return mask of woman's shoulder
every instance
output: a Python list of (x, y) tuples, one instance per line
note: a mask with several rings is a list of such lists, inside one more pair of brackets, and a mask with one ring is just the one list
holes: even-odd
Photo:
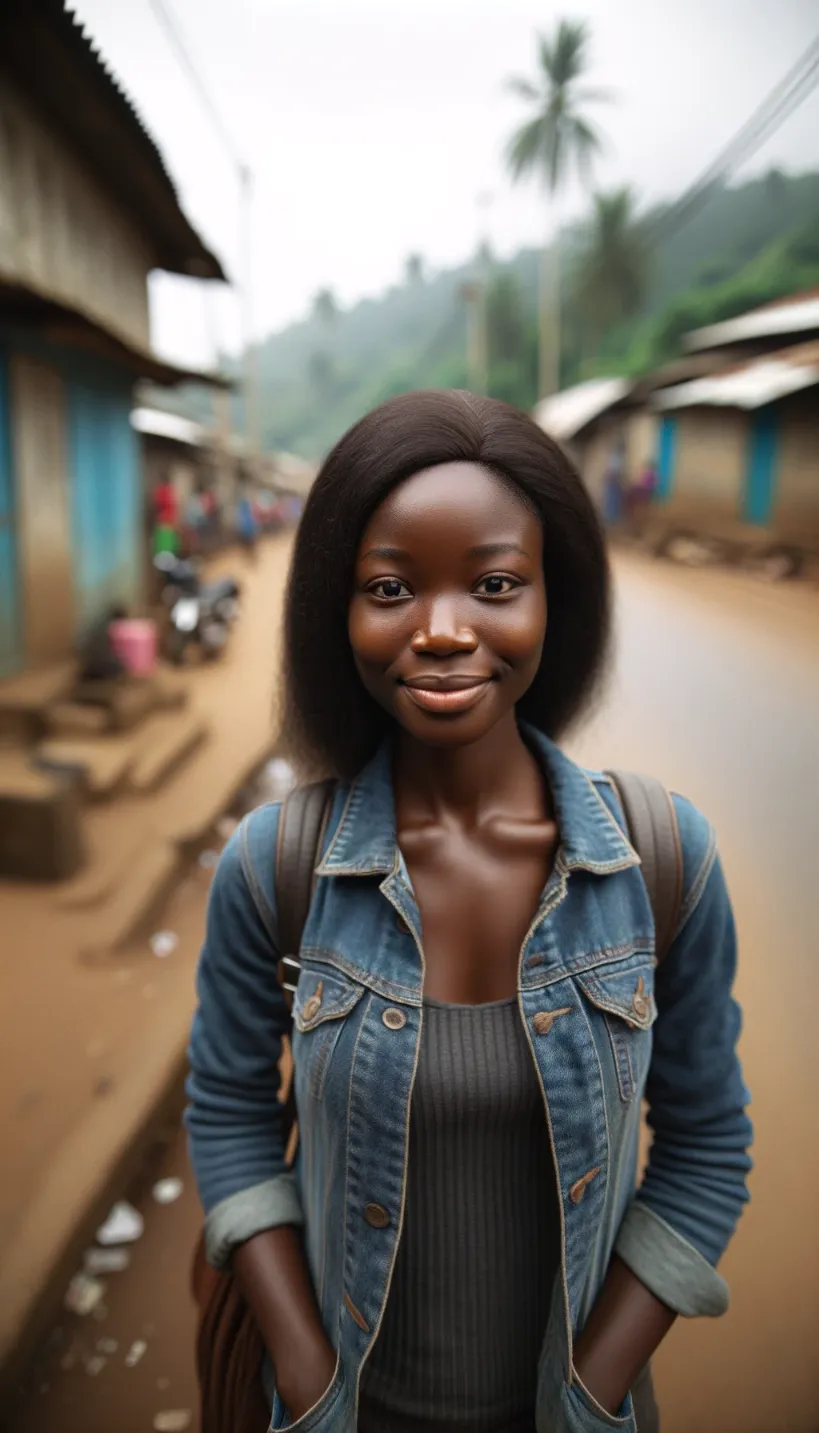
[[(673, 790), (668, 790), (673, 805), (683, 862), (683, 887), (686, 892), (706, 874), (716, 856), (716, 836), (714, 828), (707, 816), (688, 798)], [(623, 831), (628, 835), (624, 815), (613, 782), (607, 773), (599, 770), (588, 770), (587, 774)]]
[(251, 896), (268, 923), (275, 912), (275, 859), (282, 802), (275, 802), (258, 806), (244, 816), (222, 851), (214, 883), (217, 888), (237, 898), (246, 893)]

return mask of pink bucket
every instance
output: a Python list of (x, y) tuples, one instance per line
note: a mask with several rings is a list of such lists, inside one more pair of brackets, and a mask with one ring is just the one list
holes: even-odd
[(151, 676), (156, 669), (158, 641), (156, 623), (147, 619), (123, 619), (111, 623), (108, 630), (112, 648), (116, 655), (130, 673), (141, 676)]

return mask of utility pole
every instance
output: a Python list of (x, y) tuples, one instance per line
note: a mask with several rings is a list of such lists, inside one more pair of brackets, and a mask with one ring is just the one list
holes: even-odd
[(240, 284), (242, 321), (243, 365), (244, 435), (248, 452), (258, 451), (260, 438), (259, 427), (258, 354), (254, 344), (253, 325), (253, 309), (252, 218), (253, 176), (251, 171), (246, 165), (239, 165), (238, 172), (240, 191), (240, 202), (239, 206), (241, 267)]
[(241, 271), (238, 284), (241, 307), (241, 327), (244, 350), (243, 366), (244, 434), (248, 450), (258, 447), (258, 390), (257, 357), (253, 349), (252, 246), (252, 206), (253, 174), (238, 153), (231, 135), (194, 62), (183, 37), (170, 0), (150, 0), (151, 5), (180, 63), (222, 143), (237, 177), (239, 188), (239, 262)]
[[(478, 385), (477, 391), (487, 395), (489, 388), (489, 342), (487, 316), (487, 295), (490, 273), (490, 248), (487, 221), (482, 219), (479, 225), (479, 240), (477, 256), (477, 290), (475, 324), (476, 328), (476, 377)], [(494, 197), (491, 193), (483, 192), (477, 196), (476, 204), (480, 213), (486, 213), (491, 207)]]
[(467, 366), (471, 391), (477, 394), (485, 393), (483, 355), (480, 331), (480, 283), (473, 281), (462, 284), (459, 291), (460, 297), (466, 308), (466, 334)]

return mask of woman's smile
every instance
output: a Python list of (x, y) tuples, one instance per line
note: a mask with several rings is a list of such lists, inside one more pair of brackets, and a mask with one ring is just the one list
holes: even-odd
[(455, 715), (471, 709), (486, 693), (494, 677), (471, 674), (427, 674), (398, 681), (405, 691), (408, 697), (426, 712), (443, 715)]

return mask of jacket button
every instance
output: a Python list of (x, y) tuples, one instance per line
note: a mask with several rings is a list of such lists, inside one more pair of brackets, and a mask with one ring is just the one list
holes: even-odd
[(571, 1012), (571, 1007), (566, 1007), (554, 1010), (537, 1012), (533, 1018), (533, 1027), (536, 1033), (540, 1035), (548, 1035), (555, 1021), (560, 1017)]
[(650, 1006), (649, 1001), (644, 993), (644, 981), (640, 976), (634, 996), (632, 998), (632, 1009), (635, 1016), (639, 1019), (643, 1019), (647, 1018), (650, 1012)]
[(365, 1207), (364, 1212), (364, 1216), (367, 1223), (372, 1227), (378, 1229), (384, 1229), (390, 1224), (390, 1217), (386, 1209), (376, 1203), (368, 1203)]
[(573, 1204), (578, 1205), (583, 1198), (587, 1187), (596, 1177), (600, 1172), (600, 1167), (595, 1167), (589, 1171), (577, 1181), (571, 1188), (569, 1192), (569, 1196)]
[(319, 1013), (322, 1003), (322, 985), (320, 985), (315, 993), (306, 1000), (303, 1007), (302, 1012), (303, 1019), (308, 1022), (312, 1020)]
[(407, 1022), (407, 1017), (404, 1012), (396, 1008), (391, 1007), (384, 1011), (382, 1015), (382, 1021), (387, 1028), (394, 1031), (399, 1030), (405, 1026)]

